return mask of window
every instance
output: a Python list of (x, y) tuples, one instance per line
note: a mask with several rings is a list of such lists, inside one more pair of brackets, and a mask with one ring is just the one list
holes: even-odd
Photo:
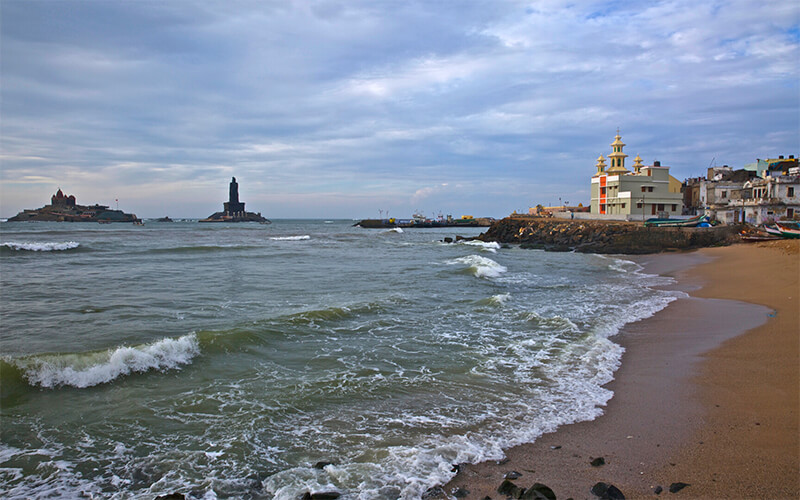
[(790, 197), (794, 197), (794, 187), (788, 187), (787, 190), (787, 196)]
[(601, 195), (605, 195), (606, 193), (606, 187), (601, 187), (600, 189), (600, 193)]
[(727, 191), (721, 191), (721, 198), (726, 198), (727, 196)]
[(672, 204), (672, 208), (671, 209), (673, 212), (677, 210), (677, 206), (676, 204)]
[(622, 203), (621, 206), (622, 209), (625, 209), (626, 207), (626, 203)]
[(642, 192), (646, 192), (646, 187), (644, 186), (642, 186), (641, 189)]
[(658, 211), (664, 211), (664, 204), (658, 204)]
[(642, 203), (637, 203), (637, 208), (642, 208)]

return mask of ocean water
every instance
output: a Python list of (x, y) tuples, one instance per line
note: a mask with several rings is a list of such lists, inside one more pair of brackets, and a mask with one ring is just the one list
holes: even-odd
[[(279, 220), (270, 225), (147, 222), (146, 226), (54, 223), (1, 223), (0, 230), (0, 493), (3, 498), (148, 498), (177, 491), (193, 498), (261, 498), (294, 499), (305, 492), (339, 491), (344, 499), (417, 498), (427, 489), (452, 477), (452, 464), (502, 458), (502, 448), (531, 441), (565, 423), (596, 418), (612, 394), (604, 387), (619, 366), (623, 349), (612, 338), (624, 324), (652, 315), (676, 298), (676, 293), (659, 289), (671, 280), (643, 273), (638, 264), (609, 256), (534, 251), (477, 242), (442, 244), (443, 237), (478, 235), (480, 229), (361, 229), (351, 221)], [(319, 470), (312, 466), (321, 460), (333, 463)]]

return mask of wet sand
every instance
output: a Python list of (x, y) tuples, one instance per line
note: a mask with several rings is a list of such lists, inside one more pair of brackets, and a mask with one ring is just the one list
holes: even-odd
[[(615, 485), (629, 498), (656, 498), (657, 487), (663, 488), (661, 495), (690, 498), (800, 498), (800, 453), (798, 416), (800, 391), (800, 320), (797, 313), (800, 302), (800, 241), (784, 241), (705, 249), (695, 252), (636, 257), (648, 272), (674, 276), (679, 283), (673, 287), (689, 293), (652, 317), (627, 326), (614, 340), (627, 349), (614, 381), (607, 386), (615, 393), (599, 419), (565, 426), (530, 443), (507, 450), (507, 461), (463, 466), (457, 476), (443, 488), (468, 499), (507, 498), (496, 491), (506, 473), (516, 471), (522, 475), (513, 483), (526, 488), (537, 482), (550, 486), (558, 498), (595, 498), (589, 491), (597, 481)], [(679, 482), (691, 484), (675, 494), (668, 492), (670, 484)], [(601, 456), (606, 464), (595, 468), (589, 462)]]

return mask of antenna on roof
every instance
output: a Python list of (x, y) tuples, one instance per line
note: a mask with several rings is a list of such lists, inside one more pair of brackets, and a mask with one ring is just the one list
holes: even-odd
[(713, 163), (714, 166), (716, 166), (715, 161), (715, 157), (713, 157), (709, 165), (709, 167), (711, 167)]

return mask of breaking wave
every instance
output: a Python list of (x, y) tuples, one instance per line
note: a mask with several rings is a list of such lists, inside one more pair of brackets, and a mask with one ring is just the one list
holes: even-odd
[(488, 258), (476, 255), (472, 255), (459, 258), (446, 262), (452, 265), (463, 264), (467, 264), (466, 270), (475, 276), (481, 278), (496, 278), (507, 271), (507, 268)]
[(152, 370), (164, 371), (176, 368), (189, 363), (200, 351), (195, 334), (189, 334), (176, 339), (168, 338), (152, 343), (132, 347), (122, 346), (103, 351), (83, 353), (36, 355), (29, 357), (3, 361), (15, 366), (29, 384), (46, 388), (65, 386), (85, 388), (109, 382), (120, 377), (134, 373), (142, 373)]
[(496, 253), (500, 247), (499, 243), (495, 242), (485, 242), (478, 240), (464, 240), (459, 243), (461, 244), (478, 247), (482, 250), (487, 252)]
[(268, 238), (271, 240), (278, 241), (292, 241), (307, 240), (311, 239), (310, 235), (301, 235), (299, 236), (288, 236), (276, 237), (272, 237)]
[(79, 247), (80, 243), (74, 241), (60, 242), (19, 242), (11, 241), (2, 244), (2, 247), (15, 251), (31, 251), (38, 252), (63, 251), (75, 249)]

